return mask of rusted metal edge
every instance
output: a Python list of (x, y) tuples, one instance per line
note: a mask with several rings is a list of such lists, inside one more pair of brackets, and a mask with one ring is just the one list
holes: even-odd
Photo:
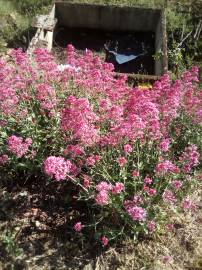
[(130, 74), (116, 72), (116, 75), (119, 76), (127, 75), (129, 79), (144, 81), (155, 81), (159, 79), (160, 79), (161, 76), (151, 75), (138, 74), (134, 74), (128, 73)]

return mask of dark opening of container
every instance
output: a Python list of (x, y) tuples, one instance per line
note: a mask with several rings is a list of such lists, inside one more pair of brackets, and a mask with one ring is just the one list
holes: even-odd
[(98, 29), (70, 28), (65, 28), (61, 27), (63, 28), (59, 28), (55, 35), (54, 45), (64, 48), (69, 44), (71, 44), (79, 51), (83, 51), (87, 48), (99, 54), (107, 62), (113, 63), (116, 72), (124, 73), (155, 74), (155, 63), (154, 59), (155, 49), (155, 34), (151, 32), (111, 31), (106, 31)]
[(55, 1), (55, 16), (58, 20), (57, 27), (55, 31), (55, 44), (65, 48), (67, 44), (73, 44), (77, 50), (83, 51), (87, 48), (98, 53), (108, 62), (113, 63), (117, 72), (153, 75), (161, 75), (167, 71), (167, 63), (165, 17), (163, 11), (159, 9), (151, 9), (128, 7), (124, 7), (97, 5), (79, 4), (73, 4), (63, 1)]

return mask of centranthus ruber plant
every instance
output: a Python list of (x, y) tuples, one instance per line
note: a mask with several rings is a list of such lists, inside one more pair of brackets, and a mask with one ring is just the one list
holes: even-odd
[(84, 54), (78, 54), (72, 45), (67, 46), (67, 65), (61, 67), (50, 53), (43, 49), (37, 49), (31, 59), (21, 49), (13, 50), (9, 60), (0, 59), (0, 169), (3, 174), (16, 179), (24, 176), (38, 178), (50, 184), (54, 181), (66, 183), (69, 187), (70, 204), (78, 209), (81, 202), (87, 207), (86, 217), (77, 211), (71, 220), (72, 232), (87, 235), (92, 235), (104, 246), (108, 246), (111, 241), (116, 238), (120, 239), (125, 235), (131, 235), (136, 236), (140, 233), (152, 233), (157, 232), (160, 225), (170, 223), (169, 216), (166, 218), (166, 210), (175, 208), (180, 211), (197, 209), (197, 203), (188, 199), (192, 190), (197, 187), (196, 169), (200, 166), (202, 107), (202, 92), (199, 86), (197, 66), (186, 72), (177, 80), (173, 81), (167, 73), (149, 89), (128, 86), (126, 75), (116, 75), (112, 64), (103, 62), (98, 56), (94, 56), (90, 50), (86, 50)]

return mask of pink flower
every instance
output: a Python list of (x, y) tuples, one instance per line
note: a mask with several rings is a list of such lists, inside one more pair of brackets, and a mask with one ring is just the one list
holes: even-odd
[(78, 141), (79, 140), (81, 144), (90, 146), (94, 144), (98, 141), (98, 132), (99, 130), (95, 127), (95, 123), (98, 119), (98, 117), (93, 111), (90, 103), (88, 99), (86, 98), (78, 98), (74, 96), (69, 96), (66, 101), (66, 105), (62, 112), (62, 115), (61, 124), (64, 131), (67, 131), (72, 133), (72, 138)]
[(143, 188), (146, 193), (151, 196), (155, 196), (157, 194), (157, 190), (153, 188), (147, 187), (149, 186), (144, 185), (144, 187)]
[(139, 177), (140, 174), (139, 171), (135, 170), (132, 172), (132, 176), (135, 177)]
[(167, 228), (169, 231), (173, 231), (174, 227), (174, 224), (170, 223), (168, 225), (167, 223)]
[(77, 176), (80, 172), (81, 171), (80, 168), (78, 168), (75, 164), (71, 163), (70, 172), (72, 176)]
[(156, 172), (159, 174), (172, 172), (173, 173), (178, 173), (180, 172), (179, 168), (170, 161), (168, 160), (166, 160), (162, 162), (158, 164), (157, 164), (156, 168)]
[(186, 146), (185, 150), (182, 155), (179, 159), (179, 160), (183, 166), (183, 169), (185, 173), (189, 173), (193, 167), (196, 167), (199, 163), (200, 153), (199, 155), (198, 149), (196, 145), (191, 145), (187, 147)]
[(12, 153), (18, 155), (16, 156), (20, 158), (22, 157), (27, 153), (28, 149), (32, 143), (32, 139), (31, 138), (27, 138), (23, 143), (23, 138), (13, 135), (8, 138), (8, 148)]
[(89, 156), (86, 160), (87, 165), (90, 166), (94, 166), (96, 162), (95, 157), (93, 156)]
[(96, 162), (99, 162), (101, 158), (101, 156), (99, 155), (95, 155), (94, 157)]
[(102, 236), (101, 241), (103, 246), (107, 246), (109, 242), (109, 240), (106, 236)]
[(126, 144), (125, 146), (124, 144), (124, 152), (127, 154), (132, 152), (133, 150), (132, 146), (130, 144)]
[(191, 170), (191, 166), (188, 164), (187, 164), (183, 166), (183, 172), (185, 173), (189, 173)]
[(97, 185), (96, 186), (96, 190), (99, 191), (108, 191), (112, 189), (112, 185), (111, 184), (106, 182), (107, 181), (103, 181), (101, 182)]
[(110, 108), (110, 104), (111, 106), (110, 102), (111, 104), (110, 100), (106, 99), (102, 99), (99, 104), (101, 109), (104, 110), (109, 110)]
[(108, 191), (104, 190), (102, 191), (100, 191), (97, 195), (95, 199), (97, 204), (102, 205), (100, 206), (104, 205), (107, 205), (109, 202), (109, 198)]
[(146, 184), (150, 184), (148, 185), (152, 184), (153, 180), (151, 178), (147, 177), (144, 179), (144, 183)]
[(83, 181), (83, 185), (85, 188), (89, 188), (91, 184), (92, 180), (92, 178), (90, 176), (86, 175), (84, 175)]
[(75, 157), (73, 158), (84, 155), (85, 154), (84, 149), (82, 146), (78, 145), (68, 145), (64, 151), (65, 156), (66, 154), (71, 153), (72, 157)]
[(177, 200), (172, 191), (168, 190), (165, 190), (162, 196), (164, 202), (175, 203)]
[(124, 157), (120, 157), (118, 158), (118, 162), (120, 166), (121, 167), (122, 167), (127, 163), (127, 159)]
[(77, 222), (74, 226), (74, 228), (76, 232), (80, 232), (84, 226), (84, 225), (81, 224), (81, 222)]
[(164, 264), (171, 263), (172, 259), (172, 257), (168, 255), (163, 257), (163, 262)]
[(183, 185), (181, 181), (177, 180), (176, 180), (172, 181), (172, 183), (173, 187), (177, 189), (178, 191), (182, 186)]
[(147, 225), (148, 228), (150, 232), (154, 232), (156, 229), (156, 222), (154, 221), (149, 221)]
[(122, 192), (125, 188), (123, 183), (119, 183), (119, 182), (115, 184), (116, 185), (112, 187), (112, 193), (114, 194), (118, 194)]
[(70, 161), (66, 160), (62, 157), (49, 156), (44, 162), (44, 170), (47, 175), (51, 177), (53, 177), (57, 180), (64, 180), (70, 172), (72, 167), (72, 163)]
[(86, 160), (87, 165), (90, 166), (94, 166), (96, 162), (99, 162), (101, 158), (99, 155), (93, 155), (89, 156)]
[(133, 204), (137, 205), (141, 205), (139, 204), (143, 203), (143, 198), (139, 195), (135, 195), (133, 198), (133, 202), (132, 200)]
[(155, 196), (157, 194), (157, 190), (153, 188), (149, 188), (148, 192), (147, 190), (148, 195), (153, 196)]
[(8, 161), (8, 155), (4, 155), (0, 156), (0, 166), (2, 164), (3, 165), (7, 163)]
[(146, 218), (146, 210), (143, 208), (135, 205), (135, 202), (131, 201), (126, 201), (124, 204), (126, 210), (131, 217), (134, 221), (144, 221)]
[(160, 148), (163, 152), (167, 152), (169, 149), (169, 147), (171, 140), (168, 138), (164, 139), (163, 139), (160, 144), (159, 146)]
[(197, 207), (197, 205), (192, 201), (188, 198), (185, 198), (182, 203), (182, 206), (185, 211), (188, 210), (196, 211)]
[(49, 85), (45, 83), (44, 83), (37, 85), (37, 98), (40, 103), (41, 108), (47, 110), (51, 110), (55, 107), (57, 102), (55, 89), (53, 88)]

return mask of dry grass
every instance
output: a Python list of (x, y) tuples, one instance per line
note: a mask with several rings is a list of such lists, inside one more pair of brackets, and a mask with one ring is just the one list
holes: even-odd
[[(135, 244), (131, 241), (126, 242), (123, 247), (115, 249), (113, 248), (109, 249), (106, 253), (98, 257), (95, 263), (96, 267), (91, 269), (102, 270), (113, 270), (117, 269), (122, 270), (185, 270), (202, 270), (202, 210), (201, 201), (199, 201), (199, 208), (197, 213), (170, 213), (172, 222), (175, 224), (174, 230), (171, 232), (164, 230), (158, 234), (154, 235), (152, 239), (144, 240)], [(201, 199), (202, 192), (197, 191), (193, 196), (196, 199)], [(164, 263), (164, 256), (170, 256), (172, 260), (168, 263)]]
[(73, 3), (77, 3), (100, 4), (109, 5), (124, 6), (129, 6), (154, 7), (160, 7), (165, 6), (166, 2), (165, 0), (66, 0), (66, 2)]

